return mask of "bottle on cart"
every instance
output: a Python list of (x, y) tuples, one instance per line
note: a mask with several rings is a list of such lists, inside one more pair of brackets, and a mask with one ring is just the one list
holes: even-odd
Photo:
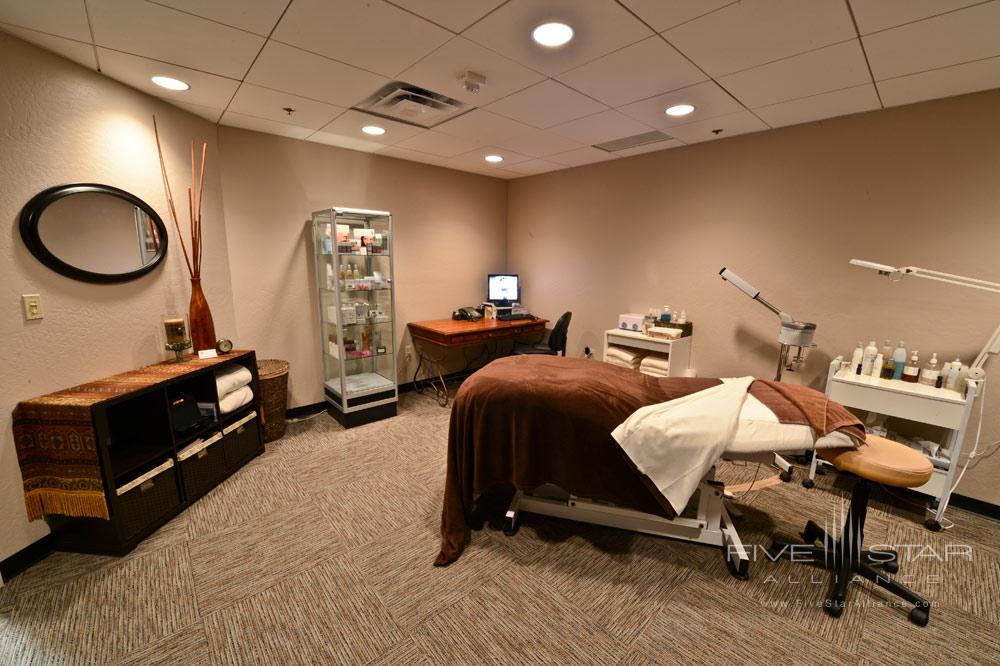
[(892, 371), (892, 358), (893, 348), (890, 340), (887, 339), (883, 345), (881, 354), (883, 361), (881, 366), (879, 369), (879, 376), (884, 379), (891, 379)]
[(920, 383), (931, 386), (935, 386), (939, 376), (938, 361), (936, 353), (932, 353), (932, 357), (920, 374)]
[(858, 341), (857, 346), (852, 355), (850, 370), (852, 374), (860, 375), (862, 366), (864, 351), (863, 341)]
[(897, 348), (893, 353), (892, 358), (894, 366), (893, 375), (891, 378), (897, 380), (901, 379), (905, 368), (907, 358), (907, 354), (905, 346), (905, 342), (901, 340)]
[(664, 323), (668, 323), (672, 321), (672, 312), (669, 306), (664, 304), (662, 313), (660, 315), (660, 321)]
[(872, 373), (873, 366), (878, 354), (878, 349), (875, 344), (875, 340), (871, 340), (868, 345), (863, 350), (861, 375), (870, 376)]
[(352, 275), (354, 280), (359, 280), (361, 277), (360, 272), (356, 265), (352, 265)]
[(960, 358), (957, 356), (955, 360), (950, 365), (945, 382), (945, 387), (954, 390), (958, 390), (959, 381), (959, 377), (961, 373), (962, 365)]
[(913, 350), (909, 361), (905, 366), (902, 375), (902, 380), (905, 382), (914, 383), (918, 382), (920, 372), (918, 350)]

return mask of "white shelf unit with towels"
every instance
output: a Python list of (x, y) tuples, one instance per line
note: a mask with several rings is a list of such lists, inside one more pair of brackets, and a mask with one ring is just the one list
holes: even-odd
[(969, 380), (964, 393), (958, 391), (919, 384), (857, 375), (842, 367), (843, 356), (832, 360), (829, 368), (826, 391), (829, 398), (845, 406), (915, 422), (944, 428), (948, 432), (941, 448), (949, 452), (948, 458), (927, 456), (934, 466), (932, 477), (927, 483), (913, 490), (933, 498), (929, 510), (933, 515), (925, 524), (932, 530), (940, 529), (940, 521), (948, 505), (958, 471), (963, 444), (974, 403), (979, 391), (979, 381)]
[(607, 359), (608, 346), (613, 346), (645, 351), (669, 356), (668, 377), (681, 377), (694, 376), (690, 366), (691, 358), (691, 351), (693, 336), (687, 336), (672, 340), (651, 337), (639, 332), (616, 328), (605, 331), (602, 361)]

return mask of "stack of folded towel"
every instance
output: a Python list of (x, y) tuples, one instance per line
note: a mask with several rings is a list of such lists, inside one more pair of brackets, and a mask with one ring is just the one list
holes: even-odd
[(638, 370), (644, 374), (656, 377), (669, 377), (669, 360), (666, 356), (648, 355), (642, 358)]
[(249, 369), (239, 365), (234, 365), (230, 367), (216, 372), (217, 394), (219, 398), (219, 410), (220, 414), (230, 413), (250, 403), (253, 399), (254, 395), (250, 386), (252, 375)]
[(634, 370), (639, 369), (644, 353), (633, 351), (621, 347), (609, 346), (605, 355), (605, 362)]

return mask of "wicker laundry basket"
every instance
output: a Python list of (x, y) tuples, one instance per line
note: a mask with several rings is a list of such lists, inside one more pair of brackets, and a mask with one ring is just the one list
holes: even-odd
[(260, 398), (263, 415), (264, 442), (271, 442), (280, 438), (284, 435), (286, 428), (287, 390), (289, 367), (288, 361), (269, 359), (264, 359), (257, 362), (259, 376)]

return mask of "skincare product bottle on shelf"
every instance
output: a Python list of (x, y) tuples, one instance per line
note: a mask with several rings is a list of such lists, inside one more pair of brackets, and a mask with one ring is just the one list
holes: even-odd
[(354, 280), (359, 280), (361, 276), (360, 277), (360, 272), (356, 265), (352, 265), (352, 269), (353, 277)]
[(893, 353), (892, 358), (894, 366), (894, 370), (892, 378), (897, 380), (902, 379), (902, 377), (906, 363), (907, 357), (905, 342), (901, 340), (897, 348)]
[(880, 377), (883, 365), (883, 354), (879, 353), (876, 357), (870, 371), (870, 376), (876, 378)]
[(861, 374), (864, 351), (863, 341), (858, 341), (857, 346), (852, 355), (851, 364), (851, 373), (857, 375)]
[(962, 368), (960, 357), (956, 357), (955, 361), (951, 362), (945, 382), (945, 387), (954, 390), (958, 390), (959, 380)]
[(681, 310), (679, 315), (675, 323), (678, 324), (683, 324), (687, 323), (687, 319), (686, 312), (685, 310)]
[(902, 376), (903, 382), (917, 383), (919, 378), (919, 363), (918, 350), (913, 350), (909, 362), (905, 365)]
[(872, 372), (872, 368), (878, 354), (878, 349), (875, 344), (875, 340), (871, 340), (868, 345), (863, 351), (861, 375), (870, 376)]
[(926, 366), (922, 371), (920, 375), (920, 383), (931, 386), (935, 385), (939, 376), (937, 353), (932, 353), (932, 357)]
[(664, 305), (662, 313), (660, 315), (660, 321), (666, 323), (671, 322), (672, 318), (672, 313), (669, 305)]
[(882, 349), (882, 357), (883, 361), (879, 372), (879, 376), (884, 379), (891, 379), (893, 370), (892, 363), (892, 356), (893, 348), (890, 340), (886, 339)]

